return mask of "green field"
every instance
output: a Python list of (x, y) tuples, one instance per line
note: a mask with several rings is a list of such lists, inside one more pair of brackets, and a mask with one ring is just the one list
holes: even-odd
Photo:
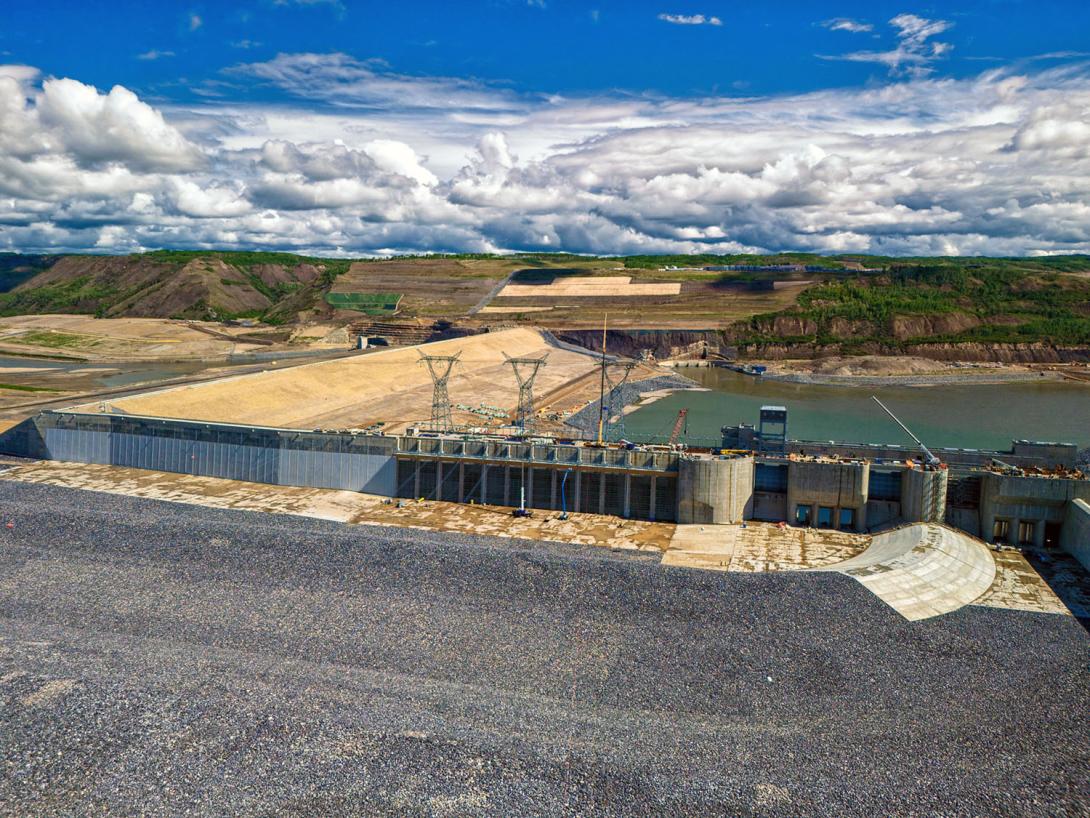
[(4, 338), (6, 343), (61, 349), (77, 349), (93, 347), (102, 343), (102, 339), (91, 336), (48, 330), (32, 330), (15, 336)]
[(402, 297), (401, 293), (389, 293), (331, 292), (326, 294), (325, 301), (335, 308), (355, 310), (371, 316), (394, 315), (397, 311)]

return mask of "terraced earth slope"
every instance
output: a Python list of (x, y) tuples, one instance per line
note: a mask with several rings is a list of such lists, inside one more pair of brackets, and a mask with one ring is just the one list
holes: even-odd
[[(719, 332), (721, 344), (764, 357), (807, 357), (831, 354), (915, 354), (957, 360), (1060, 361), (1090, 359), (1090, 256), (1013, 259), (987, 258), (891, 258), (867, 256), (643, 256), (592, 259), (561, 254), (437, 256), (362, 260), (310, 258), (281, 253), (160, 251), (123, 257), (67, 256), (58, 259), (0, 258), (13, 269), (14, 290), (0, 293), (0, 315), (53, 312), (211, 319), (250, 317), (276, 324), (295, 322), (349, 322), (359, 315), (326, 302), (384, 292), (403, 295), (397, 316), (430, 324), (438, 320), (473, 325), (519, 324), (574, 331), (598, 327), (606, 312), (612, 328)], [(624, 288), (585, 285), (622, 277), (629, 280)], [(27, 281), (21, 277), (45, 267)]]

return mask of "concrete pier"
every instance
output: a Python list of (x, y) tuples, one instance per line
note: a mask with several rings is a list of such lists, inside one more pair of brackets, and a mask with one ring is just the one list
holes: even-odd
[(945, 520), (948, 477), (948, 472), (944, 469), (910, 469), (902, 472), (901, 485), (901, 515), (904, 519), (918, 522), (941, 523)]
[(753, 504), (754, 458), (749, 456), (708, 459), (683, 458), (679, 463), (678, 478), (678, 522), (684, 524), (697, 524), (701, 523), (724, 524), (737, 523), (752, 516)]
[(815, 461), (789, 461), (788, 469), (787, 508), (790, 523), (865, 532), (870, 467), (868, 463), (835, 463)]

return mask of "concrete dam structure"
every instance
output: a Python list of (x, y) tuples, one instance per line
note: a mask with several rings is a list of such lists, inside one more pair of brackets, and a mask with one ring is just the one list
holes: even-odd
[[(704, 524), (737, 523), (749, 519), (859, 532), (875, 531), (910, 522), (951, 522), (948, 501), (949, 471), (902, 462), (878, 463), (755, 453), (694, 452), (661, 446), (597, 446), (583, 442), (463, 435), (399, 434), (276, 428), (67, 410), (41, 413), (0, 435), (0, 451), (18, 456), (129, 467), (276, 484), (342, 489), (384, 496), (604, 514), (635, 519)], [(962, 529), (974, 534), (1009, 513), (1010, 491), (1036, 492), (1035, 504), (1022, 503), (1017, 529), (1059, 535), (1066, 530), (1070, 500), (1090, 498), (1090, 481), (1025, 478), (1013, 483), (987, 474), (973, 476), (981, 486), (975, 516), (962, 506), (953, 509)], [(1073, 511), (1072, 532), (1082, 517)]]
[[(542, 332), (519, 328), (474, 336), (132, 394), (112, 400), (40, 413), (0, 434), (0, 452), (23, 457), (119, 466), (271, 484), (348, 490), (389, 498), (415, 498), (506, 507), (592, 513), (640, 520), (719, 525), (754, 520), (852, 532), (880, 532), (908, 523), (945, 524), (987, 541), (1018, 546), (1066, 548), (1086, 563), (1090, 482), (1073, 469), (1077, 451), (1069, 444), (1015, 441), (1009, 453), (943, 449), (925, 465), (917, 449), (852, 443), (807, 443), (787, 437), (787, 406), (762, 406), (759, 426), (723, 427), (722, 449), (691, 449), (684, 446), (566, 440), (562, 407), (585, 407), (589, 387), (606, 383), (606, 357), (566, 346)], [(509, 365), (522, 359), (540, 367), (537, 388), (553, 424), (549, 433), (532, 432), (540, 418), (526, 383), (515, 384)], [(419, 364), (426, 349), (457, 362), (449, 392)], [(433, 429), (458, 427), (462, 432), (419, 431), (430, 406)]]

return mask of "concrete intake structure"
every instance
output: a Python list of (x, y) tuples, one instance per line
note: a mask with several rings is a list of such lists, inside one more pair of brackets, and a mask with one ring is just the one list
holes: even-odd
[(681, 458), (678, 469), (678, 522), (682, 524), (734, 524), (752, 517), (753, 505), (754, 460), (752, 456), (712, 458)]
[(858, 531), (866, 531), (867, 507), (870, 465), (864, 462), (848, 463), (813, 461), (789, 461), (788, 467), (787, 510), (796, 523)]
[[(1065, 545), (1071, 551), (1073, 532), (1065, 536), (1068, 520), (1068, 509), (1075, 500), (1090, 501), (1090, 480), (1063, 478), (1040, 478), (1031, 476), (1001, 474), (989, 472), (982, 475), (980, 501), (981, 537), (992, 542), (1039, 547)], [(1072, 519), (1077, 529), (1077, 517)]]

